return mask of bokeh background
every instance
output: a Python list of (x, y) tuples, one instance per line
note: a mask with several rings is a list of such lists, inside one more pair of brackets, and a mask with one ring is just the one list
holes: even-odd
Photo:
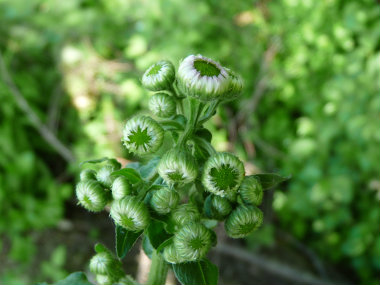
[[(223, 106), (208, 126), (214, 134), (213, 143), (217, 150), (234, 151), (245, 161), (250, 172), (274, 172), (293, 176), (291, 180), (267, 192), (264, 205), (265, 225), (242, 242), (220, 237), (234, 252), (213, 252), (211, 259), (221, 267), (221, 284), (297, 284), (301, 275), (347, 284), (378, 284), (380, 273), (380, 36), (380, 5), (376, 0), (256, 0), (252, 1), (190, 0), (0, 0), (0, 284), (31, 284), (38, 281), (55, 282), (72, 271), (85, 270), (95, 242), (100, 240), (113, 247), (113, 226), (106, 214), (89, 214), (77, 207), (74, 192), (80, 161), (105, 156), (132, 159), (123, 149), (120, 141), (123, 122), (133, 114), (146, 107), (150, 94), (141, 87), (140, 78), (146, 67), (160, 59), (170, 59), (177, 65), (179, 60), (189, 54), (200, 53), (215, 59), (241, 73), (246, 84), (241, 100)], [(137, 262), (132, 253), (126, 268), (131, 275), (136, 272)]]

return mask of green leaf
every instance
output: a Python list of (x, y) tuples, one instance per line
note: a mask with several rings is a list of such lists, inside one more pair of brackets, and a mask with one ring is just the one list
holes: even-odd
[(109, 252), (109, 251), (103, 244), (99, 243), (97, 243), (94, 248), (95, 250), (95, 252), (100, 253), (105, 252)]
[(115, 228), (116, 246), (116, 253), (118, 258), (124, 258), (129, 250), (131, 249), (139, 237), (141, 236), (142, 232), (135, 232), (129, 231), (118, 225), (117, 224)]
[(197, 262), (192, 262), (177, 264), (172, 265), (176, 277), (180, 282), (181, 284), (186, 285), (217, 285), (218, 281), (218, 270), (217, 265), (212, 264), (209, 260), (205, 259)]
[(166, 246), (170, 245), (173, 241), (173, 236), (163, 242), (156, 250), (157, 252), (161, 252)]
[(164, 130), (170, 131), (174, 130), (175, 131), (180, 131), (184, 129), (184, 126), (180, 123), (176, 121), (170, 120), (164, 120), (166, 121), (161, 121), (159, 122), (161, 126), (162, 126)]
[(267, 173), (265, 174), (260, 174), (250, 175), (253, 177), (259, 180), (263, 188), (263, 190), (266, 190), (276, 186), (277, 185), (291, 178), (291, 176), (284, 177), (277, 174), (271, 173)]
[(140, 171), (141, 176), (145, 179), (151, 179), (154, 175), (156, 172), (156, 167), (160, 160), (160, 158), (159, 156), (155, 156), (146, 164), (140, 167), (139, 171)]
[(207, 142), (211, 142), (212, 138), (212, 134), (211, 133), (208, 129), (204, 128), (199, 128), (195, 133), (195, 135), (206, 140)]
[(145, 235), (144, 234), (142, 245), (142, 247), (146, 255), (150, 258), (151, 258), (153, 253), (154, 249), (152, 245), (149, 240), (149, 238)]
[(53, 284), (56, 285), (94, 285), (88, 281), (86, 275), (82, 272), (75, 272), (66, 277), (66, 278), (55, 283)]
[(107, 157), (102, 157), (104, 158), (89, 160), (81, 162), (79, 166), (81, 166), (87, 163), (94, 164), (100, 163), (106, 161), (111, 160)]
[(168, 234), (165, 229), (165, 223), (161, 221), (155, 219), (151, 219), (151, 221), (146, 231), (146, 234), (152, 246), (156, 249), (164, 242), (172, 236), (173, 235)]
[(127, 178), (131, 184), (134, 184), (139, 182), (143, 180), (142, 179), (140, 175), (135, 169), (131, 168), (123, 168), (123, 169), (116, 171), (111, 174), (114, 176), (123, 176)]

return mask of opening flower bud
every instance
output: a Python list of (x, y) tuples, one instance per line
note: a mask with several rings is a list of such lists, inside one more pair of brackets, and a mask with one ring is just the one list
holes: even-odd
[(191, 223), (182, 227), (174, 236), (173, 242), (175, 250), (179, 253), (177, 254), (186, 261), (194, 261), (198, 260), (202, 258), (207, 254), (210, 249), (212, 245), (212, 238), (210, 230), (206, 228), (203, 224), (199, 223)]
[(107, 194), (103, 188), (100, 183), (94, 180), (85, 180), (87, 181), (82, 181), (77, 184), (76, 189), (76, 195), (79, 202), (86, 210), (97, 212), (103, 210), (106, 205), (108, 201)]
[(176, 111), (176, 103), (172, 97), (164, 93), (156, 93), (150, 98), (149, 103), (149, 108), (152, 113), (157, 116), (163, 118), (168, 118), (174, 115)]
[(128, 179), (122, 176), (119, 176), (113, 181), (111, 189), (113, 199), (118, 200), (119, 200), (123, 198), (128, 195), (132, 195), (133, 191), (132, 187), (129, 182)]
[(158, 172), (161, 177), (165, 180), (165, 182), (171, 185), (174, 184), (179, 184), (181, 185), (193, 182), (197, 176), (197, 165), (195, 159), (185, 151), (181, 151), (176, 149), (172, 149), (165, 153), (161, 159), (157, 167)]
[(167, 245), (164, 249), (162, 254), (165, 261), (172, 264), (182, 263), (186, 261), (178, 254), (178, 253), (174, 246), (174, 244)]
[(188, 203), (190, 204), (185, 204), (179, 205), (176, 209), (172, 211), (171, 216), (171, 222), (175, 225), (177, 229), (188, 223), (196, 221), (200, 221), (201, 215), (195, 205)]
[(99, 169), (96, 175), (96, 177), (97, 181), (101, 183), (104, 187), (110, 188), (114, 179), (115, 178), (110, 175), (115, 171), (118, 170), (114, 165), (108, 164)]
[(239, 189), (240, 195), (244, 203), (252, 204), (257, 206), (261, 204), (263, 199), (263, 190), (261, 184), (256, 178), (252, 177), (245, 177)]
[(163, 142), (164, 135), (164, 131), (160, 125), (153, 119), (147, 116), (137, 116), (130, 119), (126, 124), (123, 131), (123, 141), (125, 146), (128, 150), (137, 154), (142, 155), (156, 152), (161, 146)]
[(114, 200), (111, 206), (110, 214), (112, 218), (116, 223), (130, 231), (138, 232), (146, 228), (149, 223), (150, 218), (149, 216), (149, 212), (145, 204), (137, 199), (136, 197), (132, 196), (127, 196), (119, 200)]
[(204, 166), (203, 174), (202, 178), (202, 182), (207, 191), (219, 196), (224, 197), (234, 197), (234, 195), (237, 191), (244, 177), (245, 173), (244, 166), (242, 162), (235, 156), (229, 153), (217, 153), (209, 158), (206, 162)]
[(222, 99), (226, 101), (230, 101), (236, 99), (241, 93), (243, 89), (243, 81), (240, 75), (229, 69), (225, 68), (228, 74), (230, 80), (229, 81), (228, 91), (224, 94)]
[(154, 64), (147, 69), (142, 78), (142, 82), (143, 86), (149, 90), (154, 91), (168, 90), (171, 89), (171, 85), (175, 78), (175, 69), (173, 65), (170, 61), (163, 60)]
[(85, 169), (81, 171), (80, 175), (80, 179), (81, 181), (90, 180), (96, 180), (96, 172), (94, 170), (90, 169)]
[(162, 187), (161, 189), (157, 190), (154, 192), (150, 202), (151, 206), (157, 213), (162, 214), (167, 214), (175, 208), (177, 207), (180, 198), (178, 193), (173, 189), (171, 189), (167, 187)]
[(211, 219), (222, 220), (232, 211), (232, 207), (231, 204), (227, 198), (225, 198), (218, 196), (213, 195), (209, 195), (206, 199), (204, 205), (204, 211), (206, 216)]
[(220, 98), (222, 96), (228, 91), (230, 79), (227, 72), (219, 63), (201, 55), (190, 55), (183, 60), (180, 64), (177, 77), (178, 79), (178, 87), (185, 95), (197, 98), (203, 101), (208, 101)]
[(242, 238), (248, 236), (251, 232), (260, 227), (263, 222), (263, 215), (262, 211), (258, 208), (254, 206), (250, 205), (240, 205), (234, 210), (232, 212), (228, 217), (225, 223), (225, 228), (227, 235), (233, 238)]

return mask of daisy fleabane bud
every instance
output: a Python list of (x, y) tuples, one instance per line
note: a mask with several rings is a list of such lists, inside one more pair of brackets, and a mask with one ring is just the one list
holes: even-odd
[(118, 200), (122, 199), (123, 198), (128, 195), (131, 195), (133, 192), (132, 186), (130, 184), (127, 178), (123, 177), (124, 176), (119, 176), (113, 181), (111, 189), (113, 199)]
[(230, 214), (226, 220), (225, 225), (226, 234), (232, 238), (241, 238), (245, 237), (249, 234), (254, 230), (261, 226), (263, 222), (263, 215), (262, 211), (258, 208), (254, 206), (250, 205), (240, 205)]
[(86, 210), (97, 212), (102, 211), (108, 202), (107, 193), (103, 188), (100, 183), (94, 180), (85, 180), (87, 181), (82, 181), (77, 184), (76, 189), (76, 195), (79, 202)]
[(228, 91), (230, 79), (226, 70), (217, 62), (201, 55), (190, 55), (183, 60), (180, 64), (177, 77), (178, 81), (178, 87), (185, 95), (197, 98), (203, 101), (208, 101), (218, 99)]
[(170, 221), (175, 225), (175, 229), (178, 229), (188, 223), (198, 221), (201, 219), (201, 215), (198, 210), (196, 206), (193, 204), (189, 203), (187, 204), (183, 204), (179, 205), (176, 209), (172, 211), (170, 218)]
[(156, 190), (153, 194), (150, 202), (151, 206), (157, 213), (162, 214), (167, 214), (171, 211), (177, 206), (180, 199), (179, 194), (173, 189), (171, 189), (167, 187), (163, 187), (158, 190)]
[(142, 78), (142, 82), (143, 86), (149, 90), (154, 91), (170, 90), (173, 82), (175, 78), (175, 69), (172, 63), (166, 60), (162, 60), (154, 64), (147, 69)]
[(119, 200), (114, 200), (111, 206), (110, 214), (115, 223), (121, 226), (130, 231), (138, 232), (144, 229), (148, 226), (150, 219), (149, 213), (148, 209), (144, 203), (140, 201), (134, 196), (127, 196)]
[(148, 154), (156, 152), (161, 146), (163, 141), (164, 135), (164, 131), (160, 125), (156, 121), (150, 117), (146, 116), (137, 116), (130, 119), (126, 124), (123, 131), (123, 141), (126, 148), (130, 151), (135, 153), (139, 155)]
[(195, 159), (188, 153), (185, 151), (176, 149), (172, 149), (165, 153), (158, 164), (157, 169), (159, 174), (169, 185), (178, 184), (182, 185), (193, 182), (196, 179), (198, 171)]
[(244, 203), (252, 204), (257, 206), (261, 204), (263, 199), (263, 191), (262, 187), (260, 183), (256, 178), (252, 177), (245, 177), (239, 189), (240, 196), (242, 199)]
[(204, 211), (206, 216), (211, 219), (222, 220), (232, 211), (232, 207), (231, 204), (227, 198), (225, 198), (218, 196), (210, 194), (206, 199), (204, 205)]
[(81, 171), (80, 175), (80, 179), (81, 181), (92, 180), (96, 180), (96, 172), (94, 170), (90, 169), (85, 169)]
[(228, 198), (234, 196), (238, 189), (244, 177), (245, 172), (243, 163), (235, 156), (229, 153), (218, 153), (208, 158), (204, 166), (203, 174), (202, 178), (202, 182), (207, 191), (219, 196)]
[(174, 244), (167, 245), (164, 249), (162, 254), (165, 261), (172, 264), (182, 263), (186, 261), (178, 254), (178, 253), (174, 246)]
[(192, 261), (196, 261), (202, 258), (207, 254), (210, 249), (212, 245), (212, 236), (210, 230), (200, 223), (189, 223), (182, 227), (174, 236), (173, 242), (175, 250), (176, 250), (179, 256), (188, 262)]
[(156, 93), (150, 98), (149, 103), (149, 108), (152, 113), (157, 116), (163, 118), (168, 118), (174, 115), (176, 111), (176, 103), (172, 97), (167, 94), (163, 93)]
[(243, 89), (243, 81), (240, 75), (231, 70), (227, 68), (225, 68), (228, 74), (230, 79), (229, 83), (228, 92), (227, 92), (223, 95), (222, 99), (226, 101), (230, 101), (236, 99), (241, 93)]
[(115, 166), (117, 165), (110, 164), (108, 164), (99, 169), (96, 175), (96, 179), (105, 187), (110, 188), (114, 179), (114, 177), (110, 175), (115, 171), (119, 170), (119, 167)]

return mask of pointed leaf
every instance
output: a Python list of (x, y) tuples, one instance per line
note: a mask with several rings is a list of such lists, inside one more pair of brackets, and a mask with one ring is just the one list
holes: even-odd
[(111, 174), (114, 176), (123, 176), (127, 178), (131, 184), (134, 184), (139, 182), (143, 180), (142, 179), (140, 175), (135, 169), (131, 168), (123, 168), (123, 169), (116, 171)]
[(277, 185), (291, 178), (291, 176), (284, 177), (277, 174), (271, 173), (266, 173), (264, 174), (260, 174), (250, 175), (253, 177), (259, 180), (263, 188), (263, 190), (266, 190), (276, 186)]
[(186, 285), (217, 285), (218, 281), (218, 270), (217, 265), (212, 264), (209, 260), (205, 259), (197, 262), (192, 262), (177, 264), (173, 264), (173, 270), (177, 278), (181, 284)]
[(129, 231), (118, 225), (117, 224), (115, 228), (116, 246), (116, 254), (118, 258), (124, 258), (129, 250), (131, 249), (139, 237), (141, 236), (142, 232), (135, 232)]
[(74, 285), (72, 284), (79, 285), (94, 285), (88, 281), (86, 275), (82, 272), (75, 272), (66, 277), (66, 278), (55, 283), (53, 284), (56, 285)]

